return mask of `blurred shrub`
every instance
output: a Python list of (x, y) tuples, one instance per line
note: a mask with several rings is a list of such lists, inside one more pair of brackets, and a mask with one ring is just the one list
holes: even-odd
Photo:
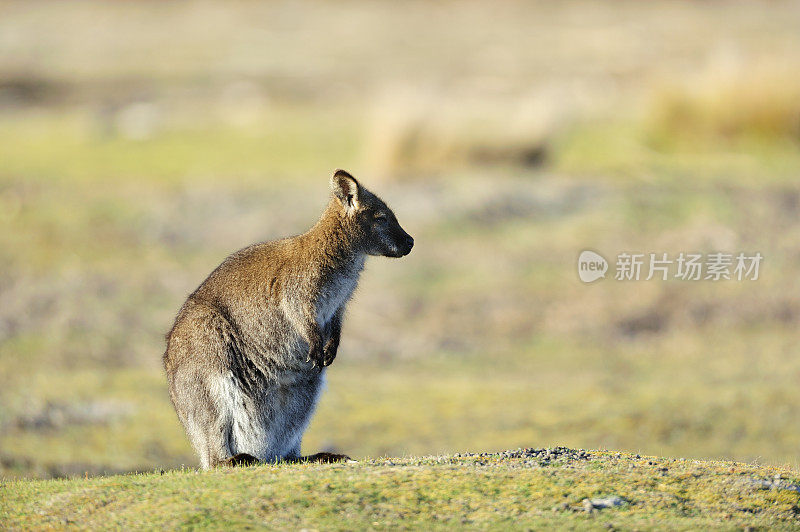
[(649, 109), (646, 122), (651, 143), (656, 147), (703, 145), (725, 143), (735, 144), (746, 140), (767, 141), (789, 141), (800, 144), (800, 70), (771, 66), (758, 68), (706, 75), (697, 80), (675, 85), (656, 92)]
[(500, 102), (446, 94), (433, 90), (428, 92), (396, 91), (381, 95), (373, 103), (365, 134), (364, 154), (372, 175), (388, 177), (415, 174), (437, 174), (476, 165), (485, 166), (536, 167), (547, 162), (549, 141), (564, 120), (560, 109), (550, 99), (531, 97)]

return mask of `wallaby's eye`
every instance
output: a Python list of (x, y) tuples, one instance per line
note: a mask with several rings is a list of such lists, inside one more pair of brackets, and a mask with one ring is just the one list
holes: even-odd
[(375, 216), (375, 220), (381, 223), (385, 223), (386, 222), (388, 218), (387, 218), (386, 214), (381, 212), (382, 213), (377, 213)]

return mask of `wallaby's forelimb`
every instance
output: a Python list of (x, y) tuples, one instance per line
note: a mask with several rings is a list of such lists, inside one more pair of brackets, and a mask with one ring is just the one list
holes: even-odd
[(336, 357), (341, 335), (342, 327), (342, 322), (344, 311), (341, 307), (333, 316), (329, 323), (326, 331), (327, 335), (327, 339), (323, 351), (323, 366), (330, 366)]
[(300, 309), (294, 309), (291, 313), (299, 334), (307, 342), (308, 348), (306, 362), (311, 362), (312, 368), (316, 368), (321, 372), (324, 367), (324, 341), (323, 332), (316, 320), (316, 311), (312, 306), (304, 307)]

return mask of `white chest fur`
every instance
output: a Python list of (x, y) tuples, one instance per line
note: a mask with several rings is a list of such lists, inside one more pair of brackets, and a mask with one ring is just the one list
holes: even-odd
[(363, 258), (345, 274), (339, 275), (321, 289), (317, 306), (317, 321), (320, 326), (324, 327), (328, 324), (335, 313), (349, 300), (357, 285), (361, 271), (363, 267)]

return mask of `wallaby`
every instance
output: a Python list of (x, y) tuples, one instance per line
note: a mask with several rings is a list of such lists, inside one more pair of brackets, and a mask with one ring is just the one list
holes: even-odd
[(367, 255), (401, 257), (410, 253), (414, 242), (382, 200), (359, 184), (351, 174), (338, 169), (330, 179), (332, 196), (321, 218), (309, 231), (299, 236), (252, 245), (231, 255), (187, 298), (167, 336), (167, 347), (163, 358), (171, 400), (204, 469), (224, 464), (246, 464), (260, 461), (299, 460), (328, 461), (349, 460), (348, 456), (323, 453), (304, 458), (300, 456), (301, 441), (320, 394), (326, 369), (337, 356), (346, 304), (355, 289)]

